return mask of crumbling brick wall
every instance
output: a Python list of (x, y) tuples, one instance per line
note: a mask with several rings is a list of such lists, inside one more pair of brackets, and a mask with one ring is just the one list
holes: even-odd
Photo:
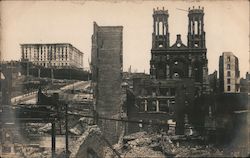
[[(121, 90), (122, 74), (122, 50), (123, 46), (122, 39), (122, 34), (123, 26), (99, 26), (94, 22), (94, 33), (92, 37), (92, 57), (91, 62), (93, 78), (93, 82), (95, 82), (94, 95), (96, 106), (96, 110), (101, 117), (115, 118), (119, 118), (122, 106), (121, 100), (122, 94)], [(118, 123), (113, 121), (101, 120), (98, 125), (100, 126), (101, 130), (107, 138), (112, 144), (117, 143), (119, 136), (121, 132), (121, 125)]]

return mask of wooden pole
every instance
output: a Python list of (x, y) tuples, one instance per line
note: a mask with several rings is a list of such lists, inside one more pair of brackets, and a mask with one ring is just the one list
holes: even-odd
[(66, 158), (70, 157), (69, 156), (68, 141), (68, 104), (65, 104), (65, 133), (66, 131), (65, 136), (65, 145), (66, 147), (65, 146), (66, 150)]
[(52, 145), (51, 143), (52, 147), (51, 149), (52, 151), (52, 158), (56, 158), (56, 134), (55, 123), (53, 120), (52, 125), (51, 137), (51, 141)]

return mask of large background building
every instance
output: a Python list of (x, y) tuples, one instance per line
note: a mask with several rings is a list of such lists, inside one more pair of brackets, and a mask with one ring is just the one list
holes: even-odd
[[(96, 104), (96, 110), (100, 117), (104, 117), (119, 118), (119, 114), (121, 113), (121, 103), (122, 105), (121, 97), (122, 93), (121, 88), (122, 78), (123, 58), (122, 54), (123, 46), (123, 26), (98, 26), (94, 21), (94, 32), (92, 36), (92, 47), (91, 62), (92, 82), (95, 86), (94, 87), (94, 96)], [(113, 121), (109, 121), (99, 120), (99, 125), (104, 134), (112, 143), (117, 142), (119, 135), (119, 128), (118, 123)]]
[(56, 43), (54, 44), (21, 44), (22, 61), (23, 60), (27, 60), (33, 63), (33, 64), (42, 66), (47, 67), (58, 67), (56, 68), (70, 67), (83, 68), (83, 53), (69, 43)]
[(240, 92), (240, 78), (239, 63), (238, 58), (231, 52), (223, 52), (219, 59), (219, 73), (220, 87), (220, 91), (226, 93), (236, 93)]

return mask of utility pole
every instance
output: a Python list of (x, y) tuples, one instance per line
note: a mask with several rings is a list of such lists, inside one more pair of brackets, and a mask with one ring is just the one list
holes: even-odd
[(40, 68), (38, 68), (38, 77), (40, 80)]
[(51, 68), (51, 81), (53, 85), (54, 74), (53, 71), (53, 68)]
[(65, 142), (66, 154), (66, 158), (69, 158), (69, 154), (68, 143), (68, 105), (66, 102), (65, 107)]
[(27, 68), (26, 72), (27, 70), (27, 72), (26, 76), (27, 75), (28, 78), (29, 74), (29, 61), (27, 61), (27, 66), (26, 64)]
[[(247, 132), (246, 130), (247, 134), (247, 141), (246, 145), (247, 149), (247, 155), (245, 155), (249, 157), (250, 155), (250, 106), (248, 106), (247, 111)], [(249, 102), (249, 97), (250, 97), (248, 94), (248, 100)], [(248, 91), (249, 93), (249, 90)]]
[(87, 74), (88, 72), (88, 77), (87, 81), (91, 80), (90, 79), (90, 71), (88, 69)]
[(55, 125), (55, 121), (54, 119), (52, 123), (51, 121), (52, 126), (51, 135), (51, 141), (52, 139), (51, 144), (52, 142), (51, 146), (52, 145), (51, 151), (52, 149), (52, 158), (56, 158), (56, 132)]

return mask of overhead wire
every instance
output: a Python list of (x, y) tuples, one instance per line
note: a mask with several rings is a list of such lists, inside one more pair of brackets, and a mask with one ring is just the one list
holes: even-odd
[[(158, 121), (158, 122), (146, 120), (138, 120), (126, 119), (114, 118), (99, 116), (90, 115), (80, 114), (68, 112), (67, 116), (68, 115), (75, 116), (85, 117), (86, 118), (91, 118), (100, 120), (104, 120), (115, 121), (122, 122), (133, 123), (147, 125), (152, 125), (159, 126), (166, 125), (170, 127), (175, 127), (175, 125), (169, 124), (165, 121)], [(25, 111), (28, 112), (28, 111), (37, 113), (41, 113), (48, 114), (48, 116), (52, 116), (51, 119), (57, 119), (55, 118), (61, 119), (62, 116), (66, 116), (65, 112), (60, 112), (52, 110), (48, 111), (42, 111), (34, 109), (25, 108)], [(190, 124), (198, 128), (211, 129), (215, 128), (215, 127), (203, 126), (201, 126), (197, 124)], [(32, 119), (31, 117), (27, 117), (27, 120), (32, 121)], [(185, 127), (183, 128), (190, 129), (190, 127), (189, 127)], [(23, 120), (25, 121), (25, 118), (21, 118)], [(60, 117), (56, 117), (56, 116), (60, 116)], [(20, 118), (16, 118), (16, 119), (20, 119)], [(218, 127), (216, 127), (216, 128), (220, 128)], [(42, 117), (41, 120), (43, 119)], [(48, 119), (50, 118), (45, 118)], [(52, 115), (53, 114), (55, 115)]]

